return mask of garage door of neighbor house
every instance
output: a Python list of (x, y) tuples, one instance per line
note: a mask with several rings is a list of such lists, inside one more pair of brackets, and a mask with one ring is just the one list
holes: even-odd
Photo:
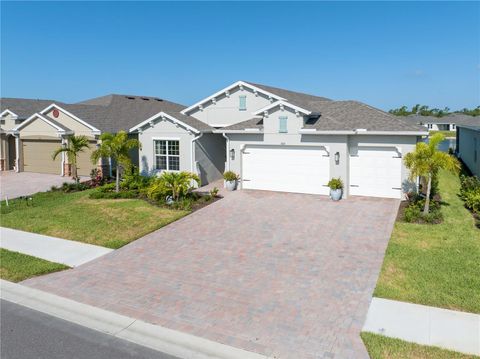
[(326, 186), (329, 180), (329, 167), (330, 159), (327, 152), (322, 147), (292, 146), (264, 146), (252, 147), (248, 146), (245, 150), (242, 156), (242, 185), (244, 189), (252, 189), (291, 192), (317, 194), (328, 194), (330, 190)]
[(355, 195), (392, 198), (401, 198), (401, 175), (402, 159), (394, 148), (376, 147), (360, 147), (357, 154), (350, 156), (350, 195)]
[(90, 176), (91, 170), (97, 167), (93, 164), (92, 163), (90, 158), (92, 153), (96, 148), (96, 146), (95, 142), (90, 142), (89, 144), (90, 148), (88, 149), (84, 149), (84, 151), (79, 154), (77, 158), (78, 174), (81, 176)]
[(62, 154), (58, 155), (55, 160), (52, 159), (52, 155), (55, 150), (61, 146), (61, 140), (22, 140), (23, 148), (23, 161), (24, 171), (29, 172), (34, 172), (56, 174), (61, 175), (61, 164)]

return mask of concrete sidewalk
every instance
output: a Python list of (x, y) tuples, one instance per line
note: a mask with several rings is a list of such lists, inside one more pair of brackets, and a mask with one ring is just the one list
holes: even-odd
[(371, 332), (389, 337), (398, 338), (406, 341), (424, 345), (434, 346), (468, 354), (480, 355), (480, 315), (409, 303), (373, 297), (367, 316), (363, 331)]
[(45, 292), (3, 280), (0, 280), (0, 295), (1, 299), (27, 307), (43, 313), (101, 332), (180, 358), (197, 359), (268, 359), (265, 356), (229, 346), (195, 336), (148, 323), (132, 318)]
[(84, 243), (46, 236), (33, 233), (16, 230), (8, 228), (0, 227), (0, 247), (9, 250), (14, 251), (44, 259), (50, 261), (67, 265), (71, 267), (75, 267), (90, 261), (113, 251), (114, 250), (102, 247)]

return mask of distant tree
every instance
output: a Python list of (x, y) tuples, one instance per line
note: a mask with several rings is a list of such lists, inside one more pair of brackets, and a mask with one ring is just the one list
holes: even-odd
[(444, 107), (444, 109), (440, 109), (436, 108), (430, 109), (429, 106), (417, 104), (413, 106), (409, 111), (407, 106), (402, 106), (402, 107), (390, 110), (389, 113), (399, 116), (407, 116), (412, 115), (429, 116), (442, 117), (450, 114), (450, 110), (448, 107)]
[(475, 107), (477, 108), (471, 109), (465, 108), (459, 111), (457, 111), (457, 113), (461, 113), (466, 115), (475, 116), (480, 116), (480, 106)]

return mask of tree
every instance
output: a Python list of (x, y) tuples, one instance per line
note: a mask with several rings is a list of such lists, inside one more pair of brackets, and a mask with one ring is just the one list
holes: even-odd
[(78, 154), (84, 151), (84, 149), (89, 148), (89, 142), (87, 137), (82, 135), (78, 136), (73, 135), (68, 137), (68, 141), (66, 145), (61, 147), (54, 151), (52, 155), (54, 161), (60, 153), (66, 153), (68, 157), (69, 163), (72, 165), (71, 170), (72, 178), (78, 182), (79, 179), (77, 173), (77, 160)]
[(428, 144), (423, 142), (418, 142), (414, 151), (405, 155), (404, 161), (406, 166), (410, 171), (410, 179), (413, 180), (420, 176), (425, 178), (427, 183), (427, 189), (425, 203), (423, 213), (426, 216), (429, 212), (430, 198), (432, 182), (433, 177), (437, 174), (440, 169), (444, 169), (453, 172), (458, 172), (460, 169), (460, 162), (454, 157), (444, 152), (438, 151), (438, 146), (446, 137), (442, 134), (438, 133), (430, 137)]
[(124, 131), (120, 131), (114, 135), (110, 133), (103, 133), (100, 137), (101, 142), (99, 147), (92, 153), (91, 157), (92, 163), (97, 163), (100, 158), (111, 158), (116, 163), (116, 182), (115, 191), (119, 193), (120, 171), (130, 166), (131, 163), (129, 155), (129, 151), (135, 148), (141, 148), (141, 145), (139, 141), (135, 139), (129, 139), (128, 134)]
[(200, 185), (200, 178), (196, 174), (189, 172), (181, 171), (183, 172), (163, 172), (160, 178), (159, 177), (159, 182), (163, 185), (167, 192), (171, 193), (173, 200), (177, 201), (182, 197), (184, 197), (193, 187), (191, 183), (196, 182), (197, 185)]

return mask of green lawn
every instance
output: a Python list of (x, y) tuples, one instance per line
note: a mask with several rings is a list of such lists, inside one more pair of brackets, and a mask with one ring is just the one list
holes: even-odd
[(429, 346), (425, 346), (407, 342), (397, 339), (387, 337), (367, 332), (363, 332), (361, 335), (371, 359), (473, 359), (478, 357), (471, 355), (462, 354), (460, 353)]
[(441, 133), (446, 137), (456, 137), (456, 131), (436, 131), (432, 130), (428, 132), (430, 133), (428, 134), (433, 135), (437, 133)]
[(36, 276), (58, 271), (70, 268), (62, 264), (60, 264), (51, 262), (38, 258), (16, 252), (9, 251), (5, 249), (0, 248), (0, 278), (13, 282), (17, 282)]
[(480, 230), (474, 226), (474, 219), (470, 212), (465, 209), (457, 194), (459, 190), (459, 181), (458, 176), (442, 171), (439, 175), (440, 192), (443, 200), (446, 204), (442, 206), (444, 217), (444, 222), (436, 225), (425, 225), (396, 222), (386, 253), (380, 276), (375, 290), (374, 296), (469, 312), (480, 313)]
[(116, 249), (186, 215), (189, 211), (172, 210), (154, 206), (142, 200), (136, 199), (91, 199), (87, 196), (91, 190), (66, 194), (60, 191), (36, 193), (33, 197), (32, 206), (27, 206), (24, 201), (16, 200), (10, 202), (10, 207), (6, 207), (2, 202), (0, 222), (2, 226), (52, 236), (89, 243)]

